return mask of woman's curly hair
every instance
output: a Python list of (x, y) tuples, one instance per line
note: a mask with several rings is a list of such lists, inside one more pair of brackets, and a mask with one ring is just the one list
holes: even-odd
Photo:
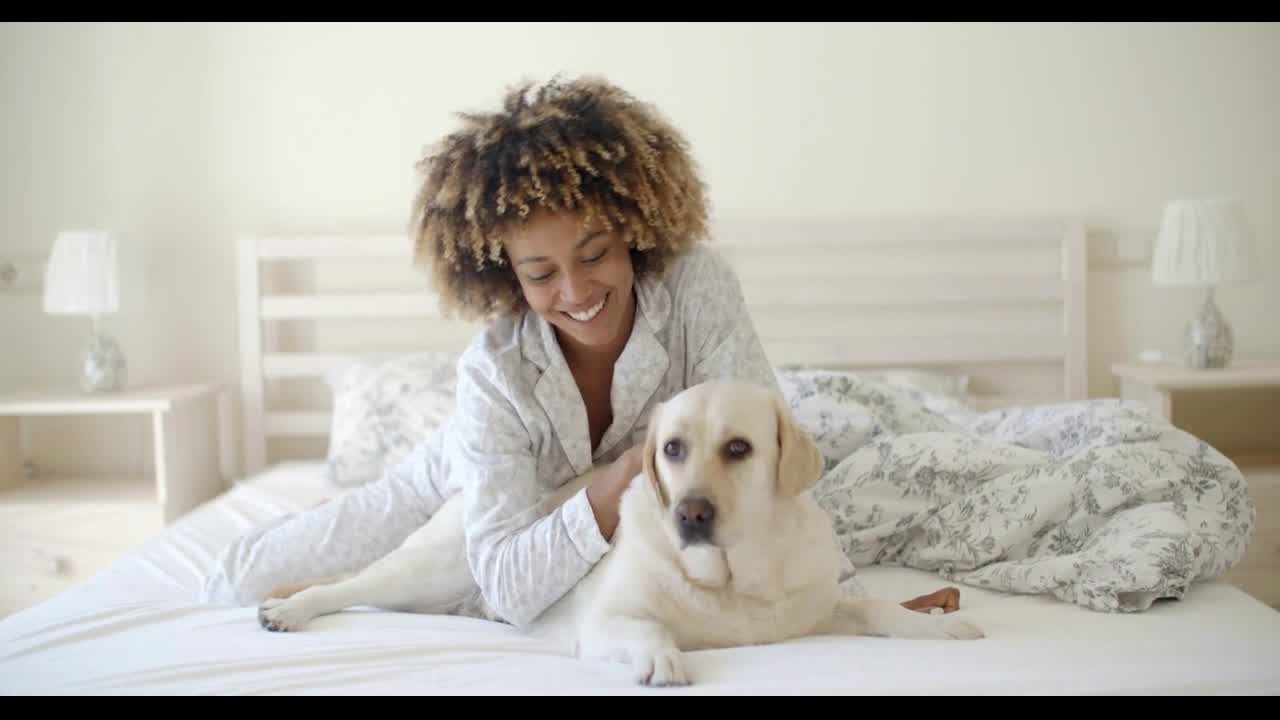
[(464, 126), (443, 139), (416, 165), (425, 177), (414, 204), (415, 262), (429, 266), (445, 315), (459, 314), (468, 319), (486, 318), (522, 309), (526, 302), (504, 252), (503, 238), (519, 227), (535, 207), (577, 213), (584, 227), (598, 222), (607, 229), (620, 231), (630, 248), (637, 276), (664, 271), (668, 261), (707, 235), (708, 211), (705, 189), (684, 137), (651, 107), (604, 80), (590, 77), (564, 82), (556, 78), (535, 91), (528, 82), (507, 92), (501, 113), (458, 113)]

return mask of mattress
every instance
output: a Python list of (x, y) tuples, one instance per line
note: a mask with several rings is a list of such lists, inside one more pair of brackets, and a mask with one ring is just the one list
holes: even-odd
[[(963, 586), (962, 610), (982, 624), (988, 637), (975, 641), (814, 637), (773, 645), (692, 652), (687, 659), (694, 686), (652, 689), (637, 687), (621, 664), (580, 660), (506, 625), (467, 618), (413, 615), (360, 608), (316, 619), (304, 632), (285, 634), (262, 631), (252, 607), (201, 606), (195, 599), (204, 570), (224, 543), (253, 526), (308, 507), (339, 491), (324, 482), (320, 463), (286, 463), (242, 482), (172, 525), (83, 584), (0, 621), (0, 694), (121, 694), (607, 694), (1280, 694), (1280, 613), (1223, 582), (1199, 582), (1183, 600), (1158, 602), (1146, 613), (1102, 614), (1046, 596), (1011, 595)], [(868, 592), (903, 600), (941, 587), (939, 577), (913, 569), (874, 566), (858, 569), (862, 587)]]

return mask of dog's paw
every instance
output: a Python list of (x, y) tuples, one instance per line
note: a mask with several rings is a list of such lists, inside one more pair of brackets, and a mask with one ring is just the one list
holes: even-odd
[(303, 629), (311, 617), (298, 609), (298, 603), (283, 599), (272, 598), (265, 600), (258, 608), (258, 622), (265, 630), (280, 632), (290, 632)]
[(939, 621), (939, 628), (943, 636), (952, 639), (966, 640), (977, 639), (985, 637), (985, 633), (973, 620), (955, 617), (941, 617)]
[(679, 650), (671, 649), (649, 654), (639, 654), (633, 657), (633, 667), (639, 684), (653, 687), (676, 686), (682, 686), (690, 684), (685, 670), (683, 657)]

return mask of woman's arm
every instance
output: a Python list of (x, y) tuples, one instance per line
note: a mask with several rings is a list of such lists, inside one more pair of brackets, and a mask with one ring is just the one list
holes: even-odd
[(643, 461), (643, 443), (631, 447), (605, 468), (601, 472), (586, 489), (587, 497), (602, 535), (605, 539), (610, 541), (620, 521), (620, 499), (635, 477), (641, 473)]
[(577, 492), (565, 503), (544, 517), (537, 517), (541, 494), (536, 473), (536, 460), (531, 438), (495, 374), (474, 369), (465, 362), (459, 364), (458, 402), (448, 446), (450, 469), (463, 492), (467, 560), (485, 599), (501, 618), (517, 627), (527, 626), (578, 582), (610, 547), (601, 532), (585, 489)]

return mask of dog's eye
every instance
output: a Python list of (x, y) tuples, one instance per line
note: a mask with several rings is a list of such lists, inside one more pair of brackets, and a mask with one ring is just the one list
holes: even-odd
[(740, 439), (734, 439), (727, 444), (725, 449), (728, 456), (733, 459), (740, 459), (749, 454), (751, 450), (751, 446), (747, 441)]
[(664, 453), (669, 457), (673, 459), (681, 459), (684, 454), (684, 448), (683, 443), (679, 440), (669, 440), (664, 446)]

